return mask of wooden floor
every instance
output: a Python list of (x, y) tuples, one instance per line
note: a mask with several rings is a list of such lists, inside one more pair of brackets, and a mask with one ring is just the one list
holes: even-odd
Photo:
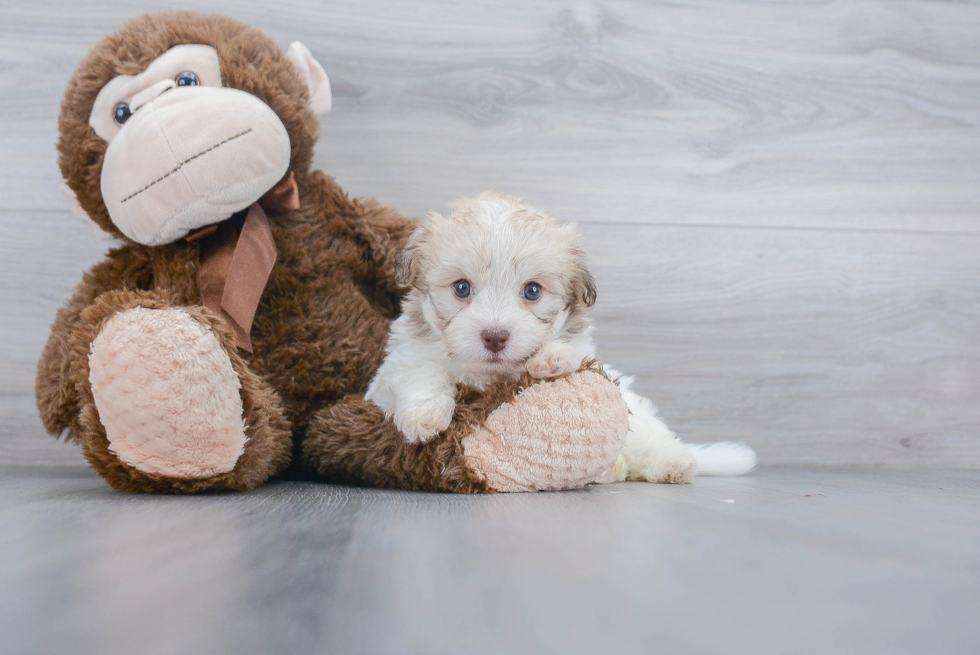
[(921, 472), (767, 469), (748, 479), (699, 479), (685, 487), (628, 483), (570, 492), (473, 497), (355, 489), (308, 483), (278, 483), (250, 493), (203, 497), (135, 497), (112, 492), (85, 468), (0, 468), (0, 630), (5, 654), (207, 653), (237, 655), (256, 653), (638, 653), (823, 654), (827, 653), (973, 655), (980, 651), (980, 472)]

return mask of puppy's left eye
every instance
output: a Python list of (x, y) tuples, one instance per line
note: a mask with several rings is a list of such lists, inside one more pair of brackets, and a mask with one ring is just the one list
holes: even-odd
[(456, 297), (460, 299), (465, 299), (471, 296), (472, 292), (472, 288), (470, 283), (466, 280), (462, 279), (453, 283), (453, 290)]
[(525, 299), (530, 302), (533, 302), (539, 299), (542, 291), (541, 286), (535, 282), (529, 282), (524, 286), (522, 294)]

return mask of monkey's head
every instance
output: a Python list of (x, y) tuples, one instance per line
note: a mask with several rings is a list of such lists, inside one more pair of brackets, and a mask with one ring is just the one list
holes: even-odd
[(109, 234), (152, 246), (175, 242), (193, 230), (222, 220), (251, 205), (291, 173), (301, 178), (308, 172), (319, 131), (317, 115), (330, 110), (331, 98), (328, 78), (307, 48), (297, 41), (285, 52), (259, 31), (227, 17), (186, 13), (169, 13), (138, 17), (98, 43), (76, 69), (63, 99), (59, 121), (59, 162), (73, 208)]

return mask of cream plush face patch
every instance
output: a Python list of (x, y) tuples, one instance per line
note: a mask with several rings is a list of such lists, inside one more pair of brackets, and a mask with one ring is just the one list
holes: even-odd
[[(139, 94), (153, 87), (160, 89), (177, 87), (181, 80), (181, 74), (189, 73), (197, 77), (197, 86), (221, 87), (220, 65), (217, 52), (213, 47), (202, 45), (181, 45), (173, 48), (154, 60), (144, 72), (138, 75), (121, 75), (114, 78), (103, 87), (96, 99), (88, 122), (100, 137), (110, 143), (123, 126), (116, 120), (116, 110), (124, 106), (131, 112), (136, 111), (131, 106), (133, 99)], [(186, 85), (191, 78), (185, 77), (183, 81)]]
[(288, 132), (276, 113), (260, 98), (238, 89), (222, 88), (217, 51), (204, 45), (184, 45), (173, 48), (154, 60), (142, 74), (117, 76), (102, 89), (94, 105), (89, 124), (109, 143), (104, 157), (100, 182), (103, 199), (113, 224), (127, 237), (140, 244), (156, 246), (174, 242), (197, 229), (221, 221), (256, 202), (287, 173), (291, 151)]

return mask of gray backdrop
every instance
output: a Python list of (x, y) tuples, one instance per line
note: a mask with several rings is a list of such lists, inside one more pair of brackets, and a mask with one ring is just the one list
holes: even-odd
[[(324, 118), (316, 162), (355, 195), (370, 195), (416, 217), (458, 196), (490, 188), (523, 196), (560, 218), (581, 222), (600, 291), (596, 314), (601, 357), (638, 376), (638, 389), (654, 398), (667, 422), (687, 440), (744, 439), (758, 450), (763, 464), (980, 468), (980, 27), (980, 6), (973, 3), (919, 1), (809, 2), (543, 2), (337, 1), (291, 0), (281, 3), (220, 0), (196, 5), (259, 26), (284, 47), (297, 38), (307, 44), (332, 78), (335, 110)], [(77, 62), (100, 36), (143, 11), (192, 4), (137, 0), (4, 2), (0, 15), (0, 462), (55, 464), (79, 462), (77, 450), (46, 438), (33, 408), (33, 370), (56, 309), (109, 245), (69, 213), (61, 194), (54, 144), (60, 96)]]

